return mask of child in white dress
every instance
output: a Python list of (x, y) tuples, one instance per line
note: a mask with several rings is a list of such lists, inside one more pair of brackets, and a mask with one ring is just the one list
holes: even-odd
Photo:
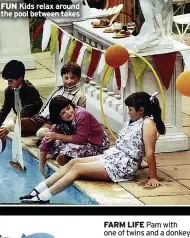
[(94, 156), (83, 158), (78, 158), (70, 160), (66, 165), (62, 167), (50, 177), (40, 183), (27, 195), (20, 198), (21, 202), (26, 203), (47, 203), (51, 197), (71, 185), (74, 181), (79, 179), (92, 180), (111, 181), (115, 182), (132, 180), (137, 174), (138, 168), (140, 167), (143, 157), (146, 156), (149, 169), (149, 179), (147, 184), (154, 187), (158, 187), (160, 184), (157, 177), (155, 153), (155, 147), (157, 139), (157, 133), (164, 135), (165, 133), (165, 126), (161, 118), (161, 110), (158, 99), (154, 95), (150, 95), (145, 92), (136, 92), (129, 96), (125, 101), (125, 105), (128, 106), (130, 118), (129, 122), (125, 123), (124, 128), (120, 131), (118, 140), (115, 141), (115, 146), (103, 152), (103, 155)]

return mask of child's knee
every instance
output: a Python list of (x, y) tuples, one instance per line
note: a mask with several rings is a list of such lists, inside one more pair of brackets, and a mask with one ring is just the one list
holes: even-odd
[(71, 170), (75, 176), (77, 180), (77, 178), (80, 178), (85, 175), (84, 168), (84, 167), (83, 163), (78, 162), (77, 160), (72, 160), (74, 161), (70, 160), (73, 162), (71, 162), (73, 165), (71, 169)]
[(15, 124), (13, 120), (9, 121), (8, 121), (4, 123), (4, 127), (10, 132), (13, 132), (14, 130)]
[(36, 135), (38, 139), (42, 139), (44, 137), (45, 133), (49, 132), (49, 128), (43, 127), (39, 129), (36, 133)]

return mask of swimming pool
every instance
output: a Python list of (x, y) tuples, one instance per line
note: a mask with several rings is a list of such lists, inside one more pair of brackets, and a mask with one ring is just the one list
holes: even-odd
[[(30, 153), (23, 149), (24, 164), (27, 169), (26, 173), (18, 171), (10, 166), (9, 161), (12, 160), (11, 144), (11, 140), (7, 139), (7, 144), (6, 148), (2, 154), (0, 154), (0, 204), (21, 204), (19, 198), (22, 195), (26, 194), (32, 190), (36, 185), (44, 179), (44, 178), (39, 171), (38, 164), (38, 160), (33, 157)], [(51, 204), (73, 205), (92, 204), (96, 203), (93, 201), (74, 186), (70, 186), (70, 187), (58, 194), (52, 197)], [(48, 167), (48, 173), (52, 174), (54, 171)]]

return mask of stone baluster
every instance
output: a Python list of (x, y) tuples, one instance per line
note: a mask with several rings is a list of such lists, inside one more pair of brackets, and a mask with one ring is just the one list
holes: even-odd
[(121, 100), (121, 96), (119, 95), (114, 95), (115, 100), (112, 102), (112, 107), (114, 111), (118, 111), (118, 107), (122, 104)]
[(92, 91), (92, 95), (94, 99), (99, 100), (100, 98), (100, 85), (96, 85), (95, 88), (97, 89), (94, 91)]
[(102, 93), (103, 103), (105, 103), (108, 96), (108, 89), (106, 88), (102, 88)]
[(88, 83), (84, 83), (84, 90), (85, 94), (88, 93), (89, 87), (90, 89), (90, 84)]
[(123, 115), (123, 105), (121, 103), (118, 107), (118, 113), (122, 115)]
[(93, 97), (93, 94), (92, 94), (96, 89), (95, 85), (96, 87), (96, 83), (92, 81), (90, 81), (90, 86), (88, 90), (88, 95), (91, 97)]
[(114, 92), (108, 92), (108, 97), (106, 99), (105, 103), (108, 107), (112, 107), (112, 103), (115, 99), (114, 96)]

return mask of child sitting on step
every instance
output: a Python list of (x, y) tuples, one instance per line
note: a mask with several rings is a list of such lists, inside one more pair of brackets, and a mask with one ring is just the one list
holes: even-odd
[(62, 165), (66, 164), (69, 160), (73, 158), (93, 156), (98, 155), (103, 153), (103, 151), (109, 148), (109, 140), (107, 135), (102, 128), (100, 124), (93, 115), (83, 108), (74, 105), (71, 100), (67, 99), (62, 96), (57, 96), (51, 100), (49, 108), (50, 114), (50, 119), (54, 124), (50, 131), (46, 133), (44, 137), (40, 146), (40, 170), (45, 177), (49, 176), (44, 170), (44, 166), (46, 162), (47, 151), (51, 153), (54, 157), (58, 156), (57, 161)]
[[(155, 94), (151, 95), (145, 92), (136, 92), (129, 96), (125, 101), (125, 105), (128, 106), (128, 112), (131, 120), (125, 123), (123, 129), (119, 132), (119, 137), (116, 141), (114, 146), (107, 150), (105, 150), (103, 154), (84, 158), (76, 158), (71, 160), (65, 165), (47, 179), (40, 183), (27, 195), (20, 198), (21, 202), (26, 203), (49, 203), (50, 198), (68, 187), (76, 180), (89, 180), (110, 181), (117, 182), (133, 180), (136, 176), (143, 158), (146, 154), (146, 157), (149, 169), (149, 178), (147, 182), (149, 186), (157, 187), (161, 184), (158, 180), (156, 166), (155, 149), (157, 138), (157, 133), (164, 135), (165, 133), (165, 126), (161, 118), (161, 110), (158, 99), (155, 96)], [(69, 118), (72, 114), (63, 110), (60, 114)], [(48, 138), (52, 138), (50, 134)]]

